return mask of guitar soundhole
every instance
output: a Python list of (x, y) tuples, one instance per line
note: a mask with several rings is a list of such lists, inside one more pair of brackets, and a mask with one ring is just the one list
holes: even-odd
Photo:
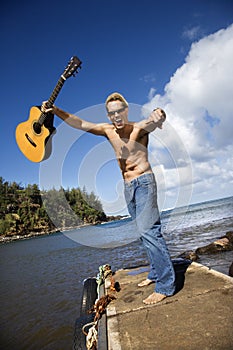
[(41, 132), (41, 126), (39, 122), (35, 122), (33, 125), (33, 129), (36, 134), (40, 134)]

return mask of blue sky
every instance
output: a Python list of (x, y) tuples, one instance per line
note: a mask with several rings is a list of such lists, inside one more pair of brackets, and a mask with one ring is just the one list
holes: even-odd
[[(231, 0), (162, 1), (146, 0), (142, 2), (101, 0), (97, 1), (36, 1), (12, 1), (1, 5), (1, 125), (1, 176), (7, 181), (15, 181), (24, 185), (36, 183), (42, 186), (51, 185), (69, 187), (86, 186), (88, 191), (93, 190), (104, 204), (104, 208), (110, 215), (126, 211), (122, 193), (121, 175), (109, 145), (101, 138), (68, 130), (56, 116), (55, 122), (58, 132), (54, 139), (53, 149), (55, 154), (43, 164), (32, 163), (23, 156), (17, 146), (14, 136), (16, 125), (28, 119), (30, 107), (47, 100), (71, 56), (76, 55), (83, 61), (82, 68), (78, 75), (67, 80), (56, 101), (58, 106), (73, 113), (77, 113), (90, 121), (101, 122), (105, 120), (104, 101), (109, 93), (116, 91), (123, 93), (131, 105), (130, 117), (140, 118), (141, 107), (150, 110), (159, 105), (165, 109), (168, 116), (167, 127), (151, 136), (150, 157), (158, 184), (161, 209), (233, 195), (232, 150), (232, 105), (233, 87), (232, 76), (233, 45), (232, 41), (233, 5)], [(66, 150), (61, 161), (57, 161), (56, 152), (61, 148)], [(65, 134), (69, 144), (63, 145)]]

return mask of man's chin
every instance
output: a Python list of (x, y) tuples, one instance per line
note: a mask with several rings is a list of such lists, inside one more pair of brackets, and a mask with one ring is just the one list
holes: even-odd
[(124, 125), (118, 125), (115, 127), (119, 130), (124, 128)]
[(120, 129), (124, 128), (125, 124), (123, 123), (118, 123), (120, 124), (114, 123), (114, 124), (116, 128), (116, 129)]

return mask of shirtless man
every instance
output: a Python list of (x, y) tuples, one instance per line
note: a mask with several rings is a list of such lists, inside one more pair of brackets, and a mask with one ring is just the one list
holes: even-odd
[(147, 252), (150, 263), (150, 271), (147, 279), (138, 284), (139, 287), (144, 287), (156, 281), (155, 291), (143, 301), (146, 304), (153, 304), (159, 302), (165, 298), (174, 294), (175, 288), (175, 276), (173, 267), (165, 241), (161, 233), (161, 226), (159, 212), (157, 204), (157, 191), (155, 178), (148, 160), (148, 149), (149, 133), (158, 128), (162, 129), (162, 125), (166, 118), (165, 112), (159, 108), (155, 109), (148, 118), (138, 122), (128, 122), (128, 104), (124, 97), (118, 93), (112, 93), (106, 100), (105, 104), (108, 117), (111, 123), (92, 123), (62, 110), (55, 106), (47, 110), (45, 101), (42, 105), (42, 111), (46, 113), (51, 112), (63, 120), (69, 125), (75, 128), (97, 135), (106, 137), (114, 149), (117, 160), (123, 176), (125, 188), (125, 197), (129, 212), (133, 220), (136, 220), (137, 227), (140, 234), (140, 238)]

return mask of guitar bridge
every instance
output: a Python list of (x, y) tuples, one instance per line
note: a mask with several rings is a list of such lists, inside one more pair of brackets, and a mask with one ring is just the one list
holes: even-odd
[(36, 143), (32, 140), (28, 134), (26, 133), (25, 135), (27, 139), (32, 145), (33, 147), (37, 147)]

